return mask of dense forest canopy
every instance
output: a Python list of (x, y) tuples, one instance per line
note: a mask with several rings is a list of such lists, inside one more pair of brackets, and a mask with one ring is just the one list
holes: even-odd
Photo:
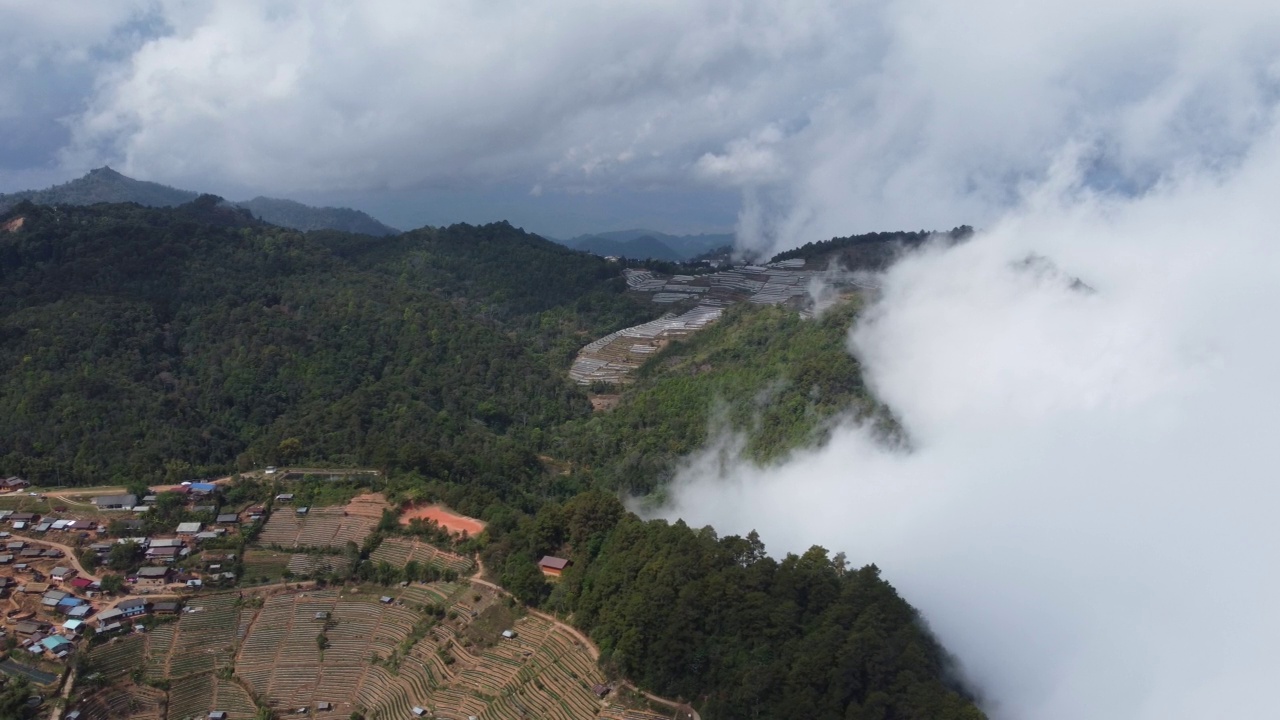
[(888, 266), (902, 250), (919, 246), (932, 239), (951, 243), (964, 241), (974, 233), (971, 226), (959, 226), (947, 232), (874, 232), (807, 243), (797, 248), (779, 253), (770, 260), (777, 261), (790, 259), (821, 260), (834, 263), (851, 270), (881, 270)]
[(6, 377), (0, 392), (0, 463), (41, 482), (84, 483), (134, 479), (180, 479), (235, 467), (307, 459), (414, 469), (427, 476), (508, 485), (536, 470), (530, 444), (512, 437), (587, 414), (589, 405), (562, 372), (583, 335), (617, 328), (652, 312), (629, 300), (615, 269), (599, 258), (571, 251), (504, 225), (460, 226), (383, 239), (327, 233), (314, 236), (265, 225), (207, 198), (170, 211), (119, 205), (90, 208), (19, 206), (23, 231), (0, 235), (0, 365)]

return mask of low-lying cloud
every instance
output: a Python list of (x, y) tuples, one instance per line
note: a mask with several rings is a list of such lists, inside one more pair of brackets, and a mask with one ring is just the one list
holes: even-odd
[(1272, 313), (1280, 304), (1280, 208), (1272, 197), (1280, 179), (1280, 135), (1271, 129), (1231, 171), (1171, 176), (1139, 197), (1116, 197), (1084, 188), (1079, 156), (1069, 157), (1011, 213), (963, 245), (927, 248), (902, 260), (881, 278), (880, 296), (850, 333), (850, 348), (863, 363), (872, 387), (899, 417), (911, 438), (911, 450), (887, 449), (857, 425), (841, 427), (828, 444), (765, 468), (731, 458), (716, 447), (692, 459), (679, 478), (668, 515), (733, 533), (758, 529), (773, 551), (802, 551), (812, 543), (847, 552), (854, 563), (875, 563), (919, 608), (983, 693), (991, 717), (1046, 720), (1268, 717), (1275, 713), (1270, 681), (1280, 673), (1274, 646), (1280, 631), (1280, 579), (1273, 566), (1280, 547), (1274, 449), (1280, 430), (1280, 330)]

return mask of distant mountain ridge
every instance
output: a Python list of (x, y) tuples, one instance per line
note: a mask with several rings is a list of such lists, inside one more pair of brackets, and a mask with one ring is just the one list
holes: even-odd
[(712, 250), (733, 245), (734, 235), (729, 233), (688, 235), (672, 235), (648, 229), (633, 229), (581, 235), (568, 240), (557, 241), (569, 247), (603, 256), (617, 256), (638, 259), (651, 259), (678, 262), (687, 260)]
[[(84, 205), (132, 202), (149, 207), (174, 207), (194, 201), (201, 193), (171, 187), (158, 183), (130, 178), (108, 167), (92, 169), (83, 177), (42, 190), (30, 190), (0, 195), (0, 212), (4, 212), (25, 199), (40, 205)], [(305, 231), (325, 229), (379, 236), (400, 234), (400, 230), (382, 223), (366, 213), (348, 208), (314, 207), (290, 200), (260, 197), (248, 201), (228, 203), (249, 210), (255, 217), (275, 225)]]

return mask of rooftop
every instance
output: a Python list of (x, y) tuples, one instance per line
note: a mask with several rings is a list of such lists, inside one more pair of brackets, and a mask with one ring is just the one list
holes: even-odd
[(552, 556), (544, 556), (539, 562), (539, 566), (550, 569), (561, 570), (568, 566), (570, 560)]

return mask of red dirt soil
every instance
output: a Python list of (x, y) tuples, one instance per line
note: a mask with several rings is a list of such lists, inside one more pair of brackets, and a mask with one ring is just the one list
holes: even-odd
[(401, 525), (408, 525), (412, 519), (434, 520), (438, 524), (452, 533), (461, 533), (465, 531), (471, 536), (475, 536), (484, 530), (487, 524), (482, 521), (458, 514), (442, 506), (433, 504), (424, 506), (409, 507), (402, 512), (400, 519)]

